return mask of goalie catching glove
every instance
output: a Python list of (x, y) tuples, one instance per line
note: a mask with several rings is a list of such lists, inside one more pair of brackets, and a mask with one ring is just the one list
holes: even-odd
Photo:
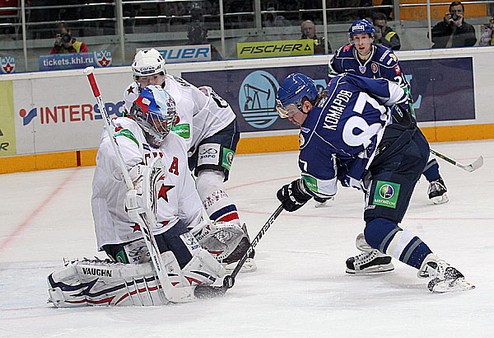
[[(241, 225), (235, 222), (214, 222), (211, 224), (207, 224), (200, 229), (191, 230), (202, 247), (214, 256), (218, 262), (222, 264), (228, 272), (233, 270), (239, 261), (250, 247), (250, 240), (245, 225)], [(247, 259), (242, 266), (240, 272), (254, 272), (257, 268), (253, 258), (255, 254), (253, 249), (249, 254)]]
[(277, 193), (277, 197), (280, 202), (285, 210), (291, 212), (298, 210), (300, 208), (308, 201), (313, 197), (305, 191), (306, 189), (302, 180), (298, 179), (288, 184), (283, 186)]

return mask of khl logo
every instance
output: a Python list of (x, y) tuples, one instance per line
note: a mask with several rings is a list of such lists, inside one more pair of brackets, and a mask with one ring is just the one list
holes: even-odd
[(276, 96), (279, 85), (275, 77), (269, 73), (264, 71), (254, 71), (245, 78), (240, 87), (239, 96), (239, 105), (242, 115), (248, 124), (255, 128), (259, 128), (260, 129), (269, 127), (277, 120), (278, 116), (276, 109)]

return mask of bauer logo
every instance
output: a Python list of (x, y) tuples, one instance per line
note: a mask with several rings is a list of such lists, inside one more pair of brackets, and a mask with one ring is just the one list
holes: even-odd
[(242, 115), (248, 124), (255, 128), (262, 129), (267, 128), (273, 124), (278, 118), (278, 114), (276, 110), (276, 96), (279, 85), (275, 77), (266, 71), (255, 71), (246, 76), (240, 87), (239, 94), (239, 105)]
[[(50, 106), (42, 106), (33, 108), (29, 110), (22, 108), (18, 111), (19, 116), (22, 120), (22, 125), (27, 126), (37, 117), (41, 125), (73, 123), (102, 119), (102, 116), (97, 105), (86, 103), (81, 104), (66, 104)], [(115, 103), (109, 102), (105, 102), (105, 108), (109, 115), (122, 116), (123, 106), (123, 101)]]
[(15, 58), (11, 56), (5, 56), (7, 57), (2, 57), (0, 58), (1, 66), (1, 72), (7, 74), (13, 73), (15, 70)]

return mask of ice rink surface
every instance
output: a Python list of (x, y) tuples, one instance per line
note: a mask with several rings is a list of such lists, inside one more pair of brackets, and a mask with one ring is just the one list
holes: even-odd
[[(493, 337), (494, 320), (494, 140), (465, 142), (432, 144), (432, 148), (443, 152), (463, 163), (470, 163), (480, 155), (484, 156), (484, 166), (471, 174), (438, 158), (451, 202), (443, 205), (432, 205), (426, 194), (428, 184), (424, 178), (418, 183), (408, 212), (402, 225), (421, 237), (435, 253), (459, 269), (477, 288), (471, 291), (448, 294), (431, 294), (426, 287), (427, 281), (416, 278), (416, 270), (394, 260), (395, 272), (378, 276), (352, 276), (345, 274), (345, 258), (357, 253), (354, 244), (355, 236), (363, 230), (361, 192), (341, 187), (332, 205), (315, 209), (313, 200), (296, 213), (283, 212), (258, 244), (256, 260), (258, 271), (239, 275), (235, 285), (224, 297), (183, 304), (158, 307), (90, 307), (66, 309), (56, 309), (47, 304), (47, 275), (62, 267), (62, 258), (103, 257), (96, 249), (90, 206), (92, 167), (0, 175), (0, 291), (0, 337), (319, 337)], [(241, 217), (254, 237), (278, 205), (275, 195), (278, 188), (298, 177), (297, 152), (236, 156), (227, 190), (237, 203)]]

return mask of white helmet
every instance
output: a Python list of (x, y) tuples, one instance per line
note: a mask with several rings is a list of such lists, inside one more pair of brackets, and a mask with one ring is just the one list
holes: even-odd
[(146, 50), (140, 50), (136, 55), (132, 64), (132, 68), (134, 77), (147, 76), (156, 74), (161, 73), (166, 73), (165, 66), (165, 60), (159, 51), (153, 48)]

